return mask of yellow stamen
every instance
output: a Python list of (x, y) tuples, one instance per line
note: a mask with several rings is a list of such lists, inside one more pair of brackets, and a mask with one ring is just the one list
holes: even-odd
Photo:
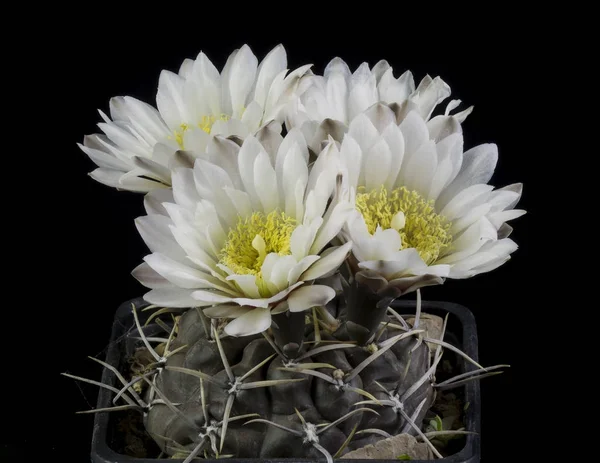
[(382, 185), (380, 189), (375, 189), (367, 193), (364, 187), (360, 187), (356, 196), (356, 208), (362, 214), (370, 234), (374, 234), (378, 226), (384, 229), (394, 228), (399, 232), (402, 242), (401, 249), (410, 248), (416, 248), (423, 260), (428, 264), (435, 262), (442, 252), (450, 246), (452, 239), (450, 232), (451, 223), (444, 217), (435, 212), (433, 200), (428, 201), (415, 191), (410, 191), (404, 187), (396, 188), (390, 192)]
[(220, 262), (230, 268), (234, 273), (242, 275), (249, 274), (257, 276), (257, 285), (262, 296), (266, 297), (270, 295), (268, 288), (262, 277), (261, 268), (266, 256), (270, 253), (276, 253), (283, 256), (291, 254), (290, 246), (291, 236), (296, 226), (296, 220), (282, 212), (275, 210), (266, 215), (261, 212), (256, 212), (246, 218), (239, 218), (236, 227), (230, 230), (225, 244), (220, 253)]
[(189, 128), (188, 124), (184, 123), (183, 122), (180, 126), (180, 130), (178, 130), (174, 131), (174, 137), (179, 146), (183, 149), (184, 145), (183, 140), (183, 135)]
[[(214, 123), (218, 120), (226, 122), (231, 118), (225, 114), (221, 114), (218, 116), (211, 115), (209, 116), (202, 116), (199, 123), (197, 124), (198, 128), (199, 128), (208, 134), (210, 134)], [(174, 137), (168, 137), (169, 139), (173, 139), (177, 142), (181, 149), (184, 149), (184, 133), (191, 127), (187, 124), (183, 122), (180, 126), (180, 129), (174, 131)]]
[(218, 116), (202, 116), (201, 120), (198, 125), (204, 132), (210, 134), (212, 129), (213, 124), (218, 120), (226, 122), (231, 117), (225, 114), (221, 114)]

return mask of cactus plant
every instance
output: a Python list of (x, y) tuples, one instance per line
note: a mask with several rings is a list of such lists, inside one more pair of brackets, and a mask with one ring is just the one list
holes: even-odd
[[(144, 204), (147, 215), (136, 219), (136, 226), (151, 252), (132, 273), (149, 291), (143, 297), (153, 312), (142, 327), (138, 307), (132, 306), (137, 348), (127, 356), (132, 363), (130, 370), (95, 359), (114, 374), (123, 387), (67, 375), (112, 390), (114, 406), (90, 412), (139, 411), (145, 428), (164, 454), (190, 461), (197, 457), (325, 458), (327, 462), (348, 452), (402, 434), (415, 435), (435, 458), (443, 456), (430, 437), (442, 448), (451, 436), (470, 431), (448, 429), (449, 420), (432, 428), (430, 410), (439, 392), (497, 373), (500, 366), (484, 368), (445, 339), (446, 320), (434, 336), (424, 326), (420, 288), (444, 282), (448, 278), (467, 278), (498, 268), (516, 250), (507, 221), (526, 213), (514, 208), (522, 192), (519, 183), (495, 191), (488, 185), (497, 161), (497, 146), (488, 143), (463, 152), (462, 124), (473, 108), (451, 115), (461, 101), (451, 100), (443, 116), (432, 112), (451, 90), (440, 78), (425, 77), (416, 89), (410, 71), (396, 79), (388, 62), (381, 61), (371, 69), (365, 62), (353, 74), (339, 57), (331, 61), (321, 77), (303, 66), (288, 74), (284, 47), (275, 47), (260, 64), (247, 45), (232, 53), (221, 74), (204, 54), (183, 63), (178, 75), (164, 70), (159, 81), (157, 109), (128, 97), (111, 100), (111, 114), (100, 127), (106, 133), (87, 136), (81, 148), (99, 166), (91, 176), (105, 185), (146, 194)], [(477, 368), (437, 382), (437, 376), (444, 351), (452, 351)], [(416, 291), (416, 312), (410, 320), (389, 307), (394, 299)]]
[[(141, 413), (144, 427), (164, 454), (190, 462), (196, 457), (217, 458), (232, 456), (243, 458), (272, 458), (299, 457), (332, 459), (398, 434), (407, 433), (426, 443), (432, 456), (442, 457), (439, 437), (460, 436), (469, 430), (430, 429), (426, 417), (440, 390), (493, 374), (503, 365), (485, 368), (444, 340), (445, 321), (438, 339), (429, 337), (422, 325), (420, 303), (415, 317), (408, 319), (390, 308), (377, 328), (362, 342), (357, 341), (348, 329), (352, 324), (342, 297), (325, 306), (313, 309), (309, 314), (288, 312), (274, 317), (273, 328), (261, 334), (243, 337), (229, 336), (222, 330), (226, 320), (208, 319), (200, 309), (174, 310), (147, 305), (130, 307), (135, 322), (126, 355), (129, 367), (121, 370), (96, 359), (114, 373), (122, 385), (120, 389), (82, 378), (71, 376), (112, 390), (114, 407), (87, 411), (96, 412), (135, 410)], [(435, 377), (445, 348), (451, 349), (477, 368), (438, 383)], [(140, 321), (140, 310), (153, 312), (143, 327)]]

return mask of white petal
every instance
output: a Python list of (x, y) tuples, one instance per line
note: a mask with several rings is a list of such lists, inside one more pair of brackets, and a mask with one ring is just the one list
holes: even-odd
[(355, 189), (358, 187), (359, 180), (362, 162), (362, 152), (359, 145), (350, 134), (344, 136), (340, 151), (340, 158), (343, 166), (347, 173), (348, 186)]
[[(393, 229), (382, 230), (378, 228), (374, 235), (364, 234), (366, 228), (362, 229), (363, 221), (358, 220), (353, 226), (351, 235), (354, 242), (353, 252), (359, 262), (366, 261), (377, 261), (392, 260), (394, 255), (398, 252), (401, 247), (401, 239), (399, 233)], [(356, 227), (357, 223), (361, 225), (360, 227)]]
[[(114, 170), (125, 172), (131, 168), (131, 165), (117, 158), (113, 155), (105, 152), (103, 150), (93, 149), (87, 146), (78, 143), (79, 148), (86, 153), (95, 164), (99, 167)], [(84, 143), (88, 138), (88, 136), (85, 136)]]
[(241, 117), (241, 121), (248, 129), (250, 133), (256, 132), (260, 127), (263, 115), (263, 109), (256, 101), (252, 101), (244, 111)]
[(169, 71), (163, 70), (160, 75), (159, 82), (158, 91), (156, 99), (158, 108), (162, 117), (170, 128), (172, 130), (179, 130), (182, 123), (186, 122), (185, 104), (183, 96), (183, 90), (185, 81), (182, 77)]
[(515, 209), (515, 210), (502, 211), (491, 214), (488, 215), (488, 218), (494, 226), (498, 229), (506, 222), (517, 218), (525, 214), (527, 212), (524, 210)]
[(426, 123), (429, 130), (430, 138), (437, 143), (449, 136), (456, 133), (462, 134), (462, 128), (459, 122), (455, 117), (439, 115), (433, 118)]
[(343, 59), (339, 57), (335, 57), (328, 63), (324, 71), (324, 77), (328, 78), (334, 74), (340, 74), (346, 78), (350, 78), (351, 72), (348, 66)]
[(488, 238), (497, 239), (497, 237), (487, 235), (483, 221), (485, 220), (483, 219), (474, 223), (465, 230), (458, 238), (453, 240), (451, 248), (442, 258), (438, 259), (437, 263), (442, 264), (452, 264), (461, 260), (477, 252), (486, 242)]
[(287, 104), (293, 101), (297, 97), (299, 90), (299, 86), (303, 80), (302, 77), (310, 70), (311, 65), (305, 65), (295, 70), (285, 77), (286, 71), (285, 70), (276, 75), (272, 82), (265, 106), (265, 113), (264, 122), (276, 119), (282, 122), (285, 116), (283, 111)]
[(225, 333), (231, 336), (247, 336), (263, 332), (271, 326), (271, 314), (269, 309), (265, 308), (256, 308), (235, 319), (226, 325), (224, 329)]
[[(300, 261), (291, 268), (288, 274), (288, 284), (291, 285), (295, 284), (300, 279), (302, 274), (310, 267), (316, 262), (320, 259), (320, 256), (314, 255), (309, 255), (300, 260)], [(303, 278), (302, 278), (302, 281), (308, 280)]]
[(417, 250), (413, 248), (409, 248), (397, 252), (388, 256), (388, 260), (378, 260), (362, 262), (358, 263), (360, 268), (372, 270), (384, 276), (389, 281), (407, 275), (421, 274), (426, 267)]
[(328, 286), (322, 285), (314, 285), (310, 286), (305, 286), (298, 289), (291, 293), (287, 300), (288, 306), (290, 312), (298, 312), (306, 310), (316, 306), (324, 306), (335, 297), (336, 294), (334, 289)]
[(284, 300), (279, 303), (272, 309), (271, 310), (271, 315), (275, 315), (286, 312), (288, 309), (288, 305), (287, 300)]
[(255, 160), (253, 168), (254, 172), (254, 187), (262, 205), (262, 208), (267, 214), (275, 210), (279, 207), (279, 199), (277, 181), (274, 168), (272, 166), (268, 155), (262, 148)]
[(224, 188), (224, 192), (225, 192), (236, 209), (239, 217), (244, 218), (249, 217), (252, 213), (252, 208), (250, 199), (247, 193), (236, 189), (228, 188)]
[(171, 232), (179, 245), (185, 252), (190, 260), (201, 268), (207, 271), (215, 266), (219, 258), (214, 254), (210, 245), (204, 237), (200, 233), (196, 233), (190, 226), (183, 226), (179, 225), (171, 228)]
[(226, 193), (225, 188), (232, 189), (233, 185), (228, 173), (220, 167), (205, 160), (197, 159), (194, 168), (194, 176), (196, 187), (200, 197), (207, 199), (218, 206), (217, 210), (219, 217), (221, 217), (229, 227), (234, 227), (237, 223), (239, 215), (237, 208), (232, 202), (228, 194)]
[(170, 131), (157, 109), (146, 103), (131, 97), (127, 96), (120, 99), (128, 113), (128, 119), (137, 132), (142, 133), (144, 137), (149, 143), (153, 144), (171, 134)]
[[(205, 305), (220, 304), (224, 303), (237, 302), (234, 298), (224, 293), (216, 291), (199, 290), (192, 292), (192, 297), (197, 301), (199, 301)], [(244, 305), (242, 302), (238, 305)]]
[(213, 136), (206, 149), (207, 156), (207, 160), (217, 165), (218, 165), (226, 171), (237, 189), (242, 189), (242, 184), (238, 169), (238, 155), (240, 148), (236, 143), (231, 140), (218, 136)]
[(238, 168), (245, 191), (248, 195), (251, 201), (252, 206), (254, 210), (262, 210), (262, 204), (256, 192), (254, 174), (254, 164), (260, 152), (264, 150), (261, 144), (253, 137), (249, 136), (244, 141), (238, 155)]
[(197, 192), (192, 169), (184, 168), (177, 168), (172, 173), (172, 180), (173, 196), (176, 203), (181, 206), (189, 210), (195, 210), (200, 198)]
[(280, 257), (277, 253), (271, 252), (265, 258), (262, 264), (261, 268), (261, 272), (263, 279), (267, 284), (268, 290), (277, 290), (271, 282), (271, 275), (274, 267)]
[(186, 79), (190, 77), (193, 69), (194, 61), (194, 60), (187, 58), (182, 62), (178, 73), (182, 78)]
[(135, 166), (145, 171), (144, 176), (152, 178), (158, 181), (167, 185), (171, 185), (171, 171), (166, 167), (150, 159), (144, 158), (135, 155), (132, 159)]
[(471, 209), (464, 215), (452, 222), (450, 231), (453, 236), (457, 235), (484, 216), (489, 213), (490, 209), (490, 204), (484, 203)]
[(346, 258), (352, 247), (352, 242), (349, 242), (341, 246), (332, 247), (325, 250), (318, 261), (310, 266), (300, 277), (303, 281), (308, 281), (327, 276), (332, 272), (338, 269)]
[(466, 214), (475, 207), (484, 203), (489, 196), (489, 192), (493, 189), (493, 186), (484, 184), (476, 184), (478, 185), (473, 185), (461, 191), (441, 210), (440, 214), (449, 220), (452, 221)]
[(444, 189), (437, 202), (438, 207), (442, 207), (460, 191), (474, 184), (487, 183), (493, 174), (498, 158), (498, 153), (497, 146), (493, 144), (482, 144), (464, 153), (462, 165), (459, 173), (449, 186)]
[(93, 179), (103, 184), (122, 190), (145, 193), (157, 188), (164, 188), (164, 185), (157, 182), (136, 177), (131, 178), (127, 183), (122, 181), (123, 172), (106, 169), (99, 168), (93, 171), (89, 174)]
[(450, 88), (439, 76), (434, 78), (433, 80), (427, 75), (421, 82), (415, 92), (418, 96), (415, 99), (420, 108), (420, 112), (424, 119), (429, 119), (436, 106), (450, 95)]
[(273, 284), (276, 287), (278, 291), (281, 291), (288, 287), (288, 274), (297, 263), (296, 259), (290, 255), (285, 256), (279, 256), (273, 267), (270, 275), (269, 282)]
[(166, 288), (154, 289), (144, 295), (144, 299), (151, 304), (161, 307), (167, 307), (182, 308), (195, 307), (201, 305), (190, 296), (191, 291), (178, 288)]
[(484, 263), (470, 270), (470, 275), (468, 276), (473, 276), (494, 270), (510, 260), (511, 256), (507, 256), (503, 257), (498, 257), (494, 259), (491, 259)]
[(337, 236), (348, 219), (355, 210), (354, 204), (344, 201), (343, 201), (329, 207), (333, 207), (332, 211), (326, 215), (322, 227), (320, 228), (310, 249), (310, 254), (319, 254), (322, 249), (331, 242), (331, 240)]
[(210, 318), (237, 318), (242, 316), (250, 311), (254, 310), (254, 308), (245, 307), (237, 305), (225, 304), (220, 304), (215, 306), (203, 309), (205, 315)]
[(359, 145), (364, 153), (368, 151), (377, 140), (379, 136), (379, 133), (373, 124), (366, 115), (360, 114), (354, 118), (350, 124), (348, 133)]
[(318, 217), (309, 223), (300, 225), (292, 232), (290, 243), (290, 248), (294, 257), (299, 261), (308, 255), (310, 249), (313, 244), (316, 235), (323, 222), (323, 217)]
[[(454, 168), (454, 160), (458, 151), (462, 157), (462, 139), (459, 144), (458, 139), (454, 139), (456, 142), (450, 150), (453, 150), (454, 152), (446, 150), (446, 147), (441, 144), (448, 140), (452, 141), (454, 135), (437, 144), (438, 162), (436, 170), (431, 181), (431, 185), (427, 198), (435, 201), (444, 188), (449, 184), (452, 179)], [(458, 137), (460, 134), (454, 134)]]
[[(393, 228), (382, 230), (379, 226), (376, 230), (372, 238), (380, 243), (392, 253), (397, 251), (401, 248), (402, 244), (400, 236), (397, 230), (394, 230)], [(385, 256), (382, 256), (381, 259), (384, 260)]]
[(371, 147), (364, 159), (365, 179), (364, 184), (368, 192), (369, 191), (380, 188), (386, 181), (389, 175), (392, 161), (392, 154), (386, 141), (382, 138)]
[(265, 108), (268, 93), (275, 76), (285, 70), (287, 66), (287, 59), (286, 52), (282, 44), (278, 45), (270, 51), (260, 64), (257, 74), (256, 85), (254, 96), (254, 100), (259, 104), (261, 108)]
[(427, 126), (425, 122), (418, 112), (414, 111), (410, 111), (399, 127), (404, 137), (405, 145), (405, 156), (408, 160), (419, 148), (419, 147), (429, 140), (429, 134)]
[(144, 207), (148, 215), (154, 215), (152, 214), (163, 215), (168, 215), (167, 211), (162, 204), (166, 202), (170, 203), (174, 202), (173, 194), (171, 189), (154, 189), (145, 195), (144, 200)]
[(276, 156), (281, 145), (284, 139), (281, 134), (283, 127), (278, 121), (274, 121), (272, 120), (263, 125), (255, 134), (256, 139), (260, 142), (269, 156), (272, 165), (276, 165)]
[(200, 154), (205, 152), (207, 146), (211, 139), (211, 135), (207, 133), (199, 127), (195, 127), (191, 126), (183, 133), (183, 142), (182, 144), (185, 149)]
[(232, 63), (230, 73), (228, 77), (228, 83), (230, 90), (232, 110), (232, 116), (239, 119), (246, 104), (249, 93), (254, 84), (258, 64), (258, 60), (247, 45), (243, 45), (239, 50)]
[(403, 169), (403, 183), (407, 189), (416, 191), (426, 199), (431, 186), (432, 179), (437, 167), (437, 157), (436, 146), (433, 141), (426, 141), (407, 161)]
[[(116, 145), (109, 138), (102, 134), (95, 134), (88, 137), (95, 139), (94, 140), (94, 148), (105, 152), (110, 154), (128, 165), (132, 165), (131, 157), (137, 153), (133, 152), (130, 152), (125, 149)], [(150, 150), (149, 148), (141, 154), (149, 154)]]
[(197, 204), (194, 218), (197, 228), (203, 227), (204, 235), (211, 247), (215, 256), (218, 256), (225, 243), (227, 235), (220, 220), (214, 203), (204, 200)]
[(196, 189), (202, 198), (211, 198), (215, 197), (214, 192), (215, 189), (229, 188), (233, 188), (233, 183), (227, 171), (221, 167), (211, 162), (206, 161), (202, 159), (197, 159), (195, 162), (193, 172)]
[(373, 75), (376, 77), (376, 81), (379, 82), (381, 78), (387, 70), (391, 69), (391, 68), (389, 64), (386, 60), (379, 60), (375, 65), (372, 70)]
[(351, 78), (351, 88), (348, 99), (348, 114), (350, 120), (377, 102), (378, 96), (376, 86), (376, 78), (370, 71), (367, 63), (363, 63), (353, 74)]
[(213, 286), (206, 282), (206, 274), (158, 253), (154, 253), (143, 258), (155, 271), (178, 287), (187, 289), (200, 288), (207, 288)]
[(169, 227), (174, 224), (170, 218), (163, 215), (149, 215), (136, 218), (135, 224), (139, 233), (151, 252), (163, 254), (182, 263), (186, 259), (186, 255), (181, 247), (177, 244)]
[(132, 276), (138, 280), (141, 284), (149, 288), (154, 289), (169, 288), (173, 288), (173, 284), (171, 283), (151, 268), (148, 264), (144, 262), (136, 267), (132, 272)]
[(220, 98), (221, 108), (220, 113), (215, 113), (217, 114), (224, 113), (222, 114), (232, 115), (233, 113), (232, 108), (230, 87), (231, 73), (232, 68), (235, 61), (236, 56), (240, 49), (237, 49), (229, 55), (225, 65), (222, 70), (220, 79), (221, 85), (221, 100)]
[(281, 143), (277, 151), (275, 164), (275, 168), (278, 178), (281, 178), (283, 170), (283, 166), (286, 159), (290, 154), (290, 151), (295, 147), (299, 150), (301, 155), (307, 164), (309, 160), (309, 156), (306, 139), (300, 130), (296, 128), (289, 131)]
[(122, 126), (115, 123), (100, 123), (98, 126), (116, 146), (133, 155), (148, 156), (151, 147), (146, 143), (143, 143), (140, 138), (137, 137), (132, 128), (126, 125), (126, 123)]
[(380, 103), (376, 103), (367, 109), (364, 113), (369, 119), (375, 127), (377, 131), (381, 133), (390, 125), (396, 125), (396, 117), (393, 111), (387, 105)]
[(317, 218), (322, 217), (324, 213), (331, 195), (332, 188), (328, 187), (333, 184), (327, 177), (329, 176), (325, 173), (318, 179), (316, 187), (308, 192), (305, 203), (305, 212), (303, 222), (311, 222)]
[(210, 114), (218, 115), (223, 113), (221, 106), (221, 78), (217, 69), (207, 56), (201, 51), (194, 63), (193, 75), (193, 79), (198, 86), (197, 90), (200, 98), (195, 103), (199, 105), (198, 109), (206, 110)]
[(504, 257), (512, 253), (518, 249), (518, 245), (514, 241), (510, 239), (503, 239), (496, 241), (492, 242), (488, 242), (482, 247), (482, 251), (487, 251), (495, 253), (499, 257)]
[(342, 121), (346, 121), (348, 112), (347, 106), (348, 96), (348, 90), (346, 78), (341, 73), (334, 73), (329, 76), (326, 83), (326, 98), (331, 114), (330, 113), (331, 118)]
[(93, 179), (105, 185), (112, 187), (119, 188), (119, 180), (124, 172), (111, 169), (103, 168), (98, 168), (93, 171), (89, 174)]
[(473, 111), (474, 107), (473, 105), (460, 112), (453, 114), (453, 116), (458, 122), (462, 124), (471, 113)]
[(250, 134), (250, 130), (240, 119), (232, 119), (227, 120), (223, 120), (219, 119), (215, 121), (211, 127), (211, 135), (215, 136), (219, 135), (223, 137), (230, 137), (234, 136), (239, 138), (243, 140), (243, 139)]
[(402, 133), (399, 127), (394, 124), (390, 124), (385, 130), (382, 135), (383, 138), (390, 149), (391, 153), (391, 161), (385, 185), (388, 190), (391, 190), (395, 188), (399, 173), (404, 159), (405, 143)]
[(509, 255), (519, 247), (511, 239), (503, 239), (487, 245), (479, 252), (472, 255), (452, 266), (450, 274), (451, 278), (468, 278), (484, 271), (492, 270), (508, 260)]
[(441, 265), (433, 265), (429, 266), (421, 271), (421, 274), (425, 275), (433, 275), (438, 276), (444, 278), (448, 277), (450, 272), (451, 266), (449, 265)]
[(278, 177), (281, 182), (280, 188), (284, 195), (285, 203), (285, 213), (292, 217), (297, 217), (301, 211), (297, 211), (297, 192), (299, 188), (303, 199), (305, 190), (308, 180), (308, 167), (301, 148), (295, 143), (285, 156), (282, 167), (282, 171)]
[(171, 167), (172, 162), (175, 155), (178, 150), (179, 146), (175, 147), (170, 144), (161, 142), (154, 145), (152, 152), (152, 160), (153, 160), (162, 165), (167, 167)]
[(283, 299), (292, 291), (303, 284), (303, 281), (300, 281), (269, 298), (254, 299), (248, 298), (233, 298), (226, 295), (226, 294), (214, 291), (208, 291), (200, 290), (192, 292), (192, 297), (199, 301), (210, 302), (211, 304), (218, 303), (228, 303), (232, 302), (241, 305), (246, 305), (254, 307), (260, 307), (267, 308), (271, 304), (276, 303)]
[(256, 284), (256, 275), (242, 275), (234, 274), (228, 276), (227, 280), (236, 282), (239, 287), (242, 291), (244, 295), (252, 298), (259, 299), (261, 298), (258, 288)]
[(523, 184), (521, 183), (516, 183), (497, 190), (491, 193), (487, 201), (492, 205), (491, 212), (498, 212), (504, 210), (513, 208), (518, 202), (522, 194)]
[(411, 71), (407, 71), (396, 80), (393, 75), (393, 71), (390, 67), (384, 73), (379, 81), (378, 88), (380, 96), (380, 100), (390, 104), (394, 103), (401, 104), (405, 102), (409, 96), (413, 93), (415, 88), (414, 81)]

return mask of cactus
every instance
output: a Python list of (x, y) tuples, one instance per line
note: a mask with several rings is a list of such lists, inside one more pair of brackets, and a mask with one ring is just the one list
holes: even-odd
[[(428, 433), (426, 415), (435, 400), (437, 390), (455, 387), (467, 381), (495, 374), (500, 365), (485, 369), (452, 345), (444, 342), (445, 321), (440, 339), (430, 339), (420, 327), (421, 315), (419, 294), (416, 315), (410, 322), (390, 308), (386, 309), (377, 326), (367, 328), (354, 322), (342, 298), (306, 313), (287, 312), (274, 316), (271, 329), (258, 335), (243, 337), (228, 336), (222, 331), (227, 320), (209, 319), (196, 307), (175, 314), (170, 310), (147, 306), (143, 310), (155, 310), (143, 327), (139, 321), (140, 308), (132, 304), (136, 349), (127, 353), (131, 363), (129, 378), (115, 367), (94, 359), (113, 372), (122, 385), (121, 389), (86, 379), (68, 375), (113, 390), (115, 407), (87, 411), (96, 412), (136, 410), (142, 413), (144, 426), (165, 455), (184, 458), (187, 463), (197, 457), (282, 458), (290, 457), (323, 458), (329, 462), (345, 453), (402, 433), (411, 434), (426, 443), (435, 457), (443, 457), (430, 440), (440, 433)], [(436, 384), (435, 375), (445, 347), (454, 350), (478, 368)], [(456, 432), (445, 429), (445, 436), (469, 433), (462, 429)], [(171, 320), (167, 323), (160, 318), (166, 315)]]

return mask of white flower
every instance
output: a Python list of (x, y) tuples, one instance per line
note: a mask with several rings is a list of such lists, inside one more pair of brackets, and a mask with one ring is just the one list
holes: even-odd
[(185, 59), (178, 74), (165, 70), (161, 72), (156, 100), (158, 109), (131, 97), (115, 97), (110, 102), (110, 118), (101, 112), (104, 122), (98, 125), (104, 134), (87, 135), (81, 148), (98, 166), (90, 175), (99, 182), (119, 189), (142, 192), (171, 185), (171, 169), (177, 165), (173, 157), (178, 150), (191, 152), (192, 157), (204, 152), (210, 140), (216, 135), (225, 137), (236, 136), (242, 139), (264, 127), (268, 127), (279, 133), (289, 103), (295, 99), (300, 79), (308, 70), (310, 66), (301, 67), (286, 76), (287, 57), (282, 45), (275, 47), (259, 65), (257, 59), (248, 46), (244, 45), (230, 55), (221, 74), (203, 52), (195, 60)]
[(399, 125), (391, 109), (381, 103), (353, 120), (341, 146), (340, 153), (341, 161), (347, 171), (346, 178), (351, 191), (355, 193), (356, 212), (342, 235), (353, 241), (353, 264), (363, 280), (377, 292), (394, 287), (396, 296), (416, 289), (420, 286), (439, 283), (445, 278), (466, 278), (494, 269), (507, 261), (518, 246), (507, 237), (512, 229), (504, 222), (522, 215), (526, 211), (513, 209), (521, 195), (521, 184), (516, 184), (494, 191), (488, 183), (495, 169), (498, 154), (496, 144), (483, 144), (463, 153), (463, 139), (459, 124), (452, 118), (433, 119), (429, 122), (417, 111), (411, 111)]
[[(396, 112), (404, 115), (411, 111), (416, 111), (426, 120), (430, 119), (436, 106), (450, 96), (450, 87), (439, 77), (432, 78), (428, 75), (424, 77), (416, 88), (412, 73), (406, 70), (398, 79), (394, 77), (393, 70), (386, 60), (381, 60), (370, 70), (368, 63), (363, 63), (353, 74), (346, 63), (341, 58), (335, 58), (327, 65), (323, 76), (308, 75), (303, 78), (310, 81), (310, 85), (295, 104), (299, 106), (296, 111), (290, 113), (289, 126), (301, 127), (311, 146), (316, 146), (332, 132), (344, 131), (354, 118), (377, 103), (384, 103), (393, 107)], [(460, 122), (464, 121), (473, 109), (471, 107), (453, 116)], [(447, 107), (446, 115), (460, 104), (460, 100), (451, 100)], [(319, 129), (319, 125), (324, 122), (335, 125)], [(320, 138), (313, 140), (316, 133)]]
[(325, 304), (336, 295), (331, 287), (310, 283), (315, 279), (333, 274), (348, 255), (351, 243), (335, 247), (326, 247), (338, 233), (355, 207), (347, 201), (331, 201), (331, 195), (337, 190), (336, 181), (339, 176), (339, 155), (334, 142), (329, 144), (309, 168), (308, 162), (309, 154), (304, 138), (298, 130), (291, 130), (278, 148), (268, 152), (254, 136), (247, 136), (241, 148), (231, 140), (223, 139), (216, 146), (211, 158), (196, 160), (193, 168), (178, 168), (173, 171), (173, 190), (156, 190), (149, 193), (146, 199), (147, 216), (137, 219), (137, 227), (152, 252), (133, 273), (137, 279), (152, 290), (144, 296), (148, 302), (168, 307), (207, 307), (204, 312), (211, 317), (234, 318), (224, 330), (231, 335), (248, 335), (263, 331), (271, 325), (271, 314), (288, 310), (296, 312)]

